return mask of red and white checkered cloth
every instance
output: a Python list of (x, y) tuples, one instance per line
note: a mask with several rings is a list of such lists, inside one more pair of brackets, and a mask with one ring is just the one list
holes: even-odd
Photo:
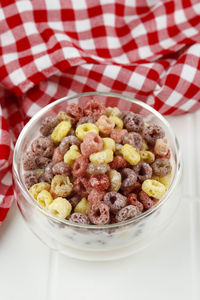
[(11, 170), (13, 144), (25, 122), (41, 108), (50, 102), (64, 96), (87, 91), (113, 91), (129, 95), (146, 102), (162, 113), (176, 115), (197, 110), (200, 106), (200, 0), (167, 0), (163, 1), (153, 0), (61, 0), (17, 0), (0, 0), (0, 7), (0, 174), (0, 223), (3, 221), (11, 204), (13, 196)]

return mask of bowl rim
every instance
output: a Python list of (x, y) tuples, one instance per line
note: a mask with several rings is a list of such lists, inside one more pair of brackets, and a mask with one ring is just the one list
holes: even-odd
[[(88, 92), (84, 93), (81, 93), (70, 96), (63, 97), (49, 104), (37, 112), (29, 121), (24, 127), (21, 132), (18, 138), (14, 149), (13, 160), (13, 174), (22, 192), (25, 199), (44, 215), (49, 219), (57, 223), (59, 223), (76, 228), (91, 229), (95, 230), (116, 228), (126, 226), (141, 220), (148, 216), (161, 207), (165, 203), (172, 193), (179, 182), (181, 177), (182, 167), (182, 163), (180, 147), (178, 140), (171, 126), (167, 120), (157, 111), (153, 108), (147, 104), (141, 101), (125, 95), (116, 93), (108, 92)], [(157, 117), (167, 127), (173, 142), (175, 149), (176, 159), (176, 163), (175, 172), (170, 187), (164, 195), (153, 207), (139, 215), (131, 219), (122, 222), (111, 224), (100, 225), (88, 224), (84, 224), (74, 223), (66, 219), (62, 219), (54, 215), (50, 212), (42, 207), (29, 193), (24, 183), (21, 179), (17, 166), (17, 161), (18, 151), (21, 143), (24, 137), (32, 124), (46, 112), (53, 107), (62, 103), (66, 101), (78, 98), (84, 96), (99, 96), (99, 95), (103, 96), (120, 98), (136, 104), (144, 108), (149, 111)]]

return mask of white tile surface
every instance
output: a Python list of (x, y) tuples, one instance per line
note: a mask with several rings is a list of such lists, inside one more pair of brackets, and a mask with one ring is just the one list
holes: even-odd
[(199, 163), (200, 143), (199, 135), (200, 123), (200, 112), (178, 117), (168, 117), (178, 136), (182, 147), (184, 166), (184, 174), (181, 205), (174, 221), (168, 229), (148, 248), (136, 255), (118, 261), (108, 262), (86, 262), (70, 259), (47, 249), (29, 230), (26, 226), (15, 206), (10, 211), (8, 217), (0, 229), (0, 300), (6, 300), (62, 300), (66, 299), (75, 300), (103, 300), (131, 300), (135, 299), (140, 300), (175, 300), (179, 299), (184, 300), (188, 299), (195, 300), (200, 299), (200, 289), (199, 285), (200, 275), (200, 178), (200, 167)]

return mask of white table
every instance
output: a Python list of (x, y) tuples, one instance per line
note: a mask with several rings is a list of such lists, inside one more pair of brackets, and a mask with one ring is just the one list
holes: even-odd
[(200, 299), (200, 174), (200, 140), (199, 136), (200, 124), (200, 110), (197, 113), (178, 117), (168, 117), (169, 121), (173, 126), (179, 138), (182, 148), (184, 164), (184, 176), (182, 186), (182, 202), (173, 222), (169, 228), (148, 248), (136, 255), (117, 261), (96, 263), (74, 260), (51, 251), (39, 241), (27, 227), (14, 204), (0, 230), (0, 300), (62, 300), (66, 299), (75, 300), (134, 300), (166, 300), (195, 300)]

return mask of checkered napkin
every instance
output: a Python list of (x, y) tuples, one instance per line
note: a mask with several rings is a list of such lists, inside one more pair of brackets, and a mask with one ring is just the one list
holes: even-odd
[(13, 195), (11, 171), (13, 145), (25, 122), (42, 107), (61, 97), (77, 93), (91, 91), (113, 91), (129, 95), (146, 102), (162, 113), (175, 115), (197, 110), (200, 105), (200, 4), (199, 0), (177, 0), (173, 1), (143, 0), (36, 0), (0, 0), (0, 7), (0, 224), (4, 219), (12, 201)]

